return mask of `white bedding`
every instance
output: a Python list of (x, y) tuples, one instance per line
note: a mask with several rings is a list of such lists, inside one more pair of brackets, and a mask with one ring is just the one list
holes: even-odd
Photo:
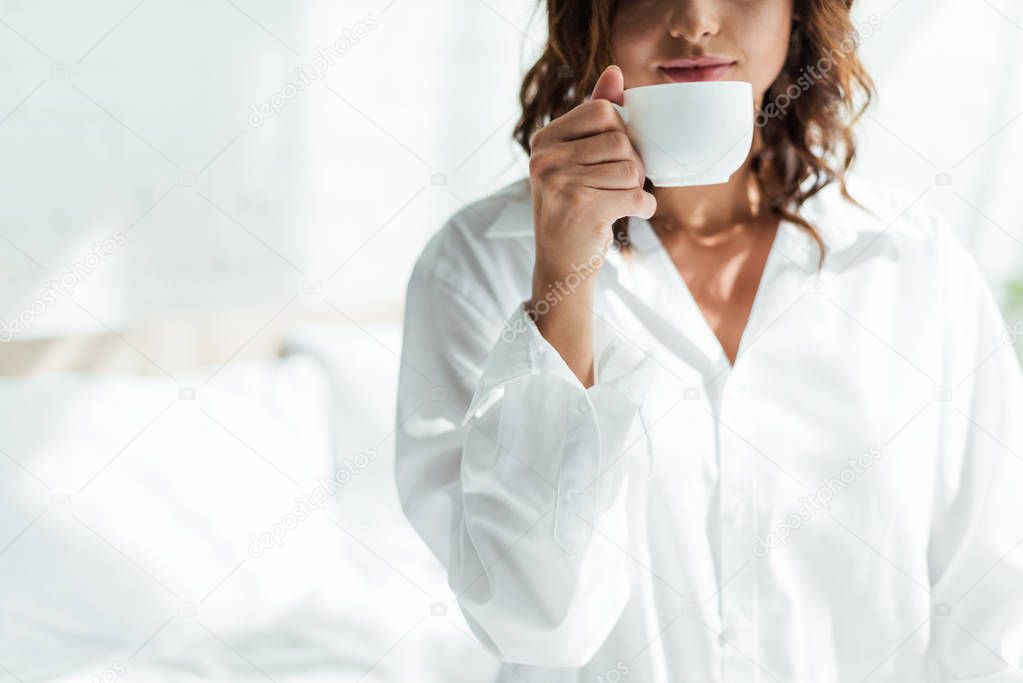
[[(206, 382), (214, 368), (173, 380), (119, 376), (56, 376), (32, 382), (0, 380), (0, 681), (67, 681), (132, 679), (154, 681), (274, 680), (280, 683), (326, 681), (488, 681), (497, 665), (469, 635), (437, 564), (401, 516), (392, 480), (393, 416), (399, 329), (382, 327), (373, 334), (321, 328), (294, 334), (290, 357), (261, 364), (230, 364)], [(294, 509), (303, 496), (325, 502), (300, 520)], [(324, 483), (335, 474), (344, 483), (333, 490)], [(194, 400), (179, 391), (184, 387), (197, 388)]]

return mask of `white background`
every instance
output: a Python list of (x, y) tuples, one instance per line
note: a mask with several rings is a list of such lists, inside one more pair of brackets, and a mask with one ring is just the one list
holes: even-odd
[[(511, 140), (521, 75), (544, 39), (544, 17), (531, 0), (360, 0), (280, 3), (263, 0), (110, 0), (99, 2), (0, 0), (0, 315), (7, 321), (41, 297), (44, 283), (87, 255), (91, 244), (120, 230), (128, 241), (56, 303), (34, 317), (28, 337), (117, 328), (174, 312), (321, 308), (341, 321), (400, 320), (405, 281), (419, 249), (453, 211), (526, 173), (525, 159)], [(1009, 281), (1023, 270), (1023, 174), (1018, 161), (1023, 139), (1023, 6), (1016, 0), (873, 0), (857, 7), (858, 24), (875, 14), (883, 28), (863, 42), (862, 53), (881, 95), (859, 127), (858, 173), (912, 201), (939, 206), (983, 265), (1011, 323), (1022, 315), (1008, 295)], [(366, 23), (375, 25), (305, 90), (257, 128), (249, 124), (251, 105), (268, 100), (324, 47)], [(324, 296), (294, 298), (309, 279), (324, 282)], [(938, 173), (951, 173), (952, 185), (936, 185)]]

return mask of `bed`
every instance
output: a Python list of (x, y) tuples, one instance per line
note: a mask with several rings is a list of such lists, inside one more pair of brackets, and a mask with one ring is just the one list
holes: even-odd
[(50, 372), (30, 378), (5, 377), (0, 384), (0, 681), (152, 680), (192, 682), (222, 680), (294, 682), (343, 681), (487, 681), (498, 665), (471, 635), (447, 587), (441, 568), (402, 517), (392, 479), (393, 425), (400, 331), (396, 324), (362, 328), (308, 324), (287, 330), (275, 355), (264, 358), (239, 357), (166, 375), (125, 372)]

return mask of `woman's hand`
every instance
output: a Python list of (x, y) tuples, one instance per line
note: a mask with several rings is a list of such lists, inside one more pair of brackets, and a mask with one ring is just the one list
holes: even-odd
[(544, 275), (562, 278), (576, 266), (586, 265), (593, 255), (601, 254), (612, 238), (609, 227), (616, 219), (632, 215), (649, 218), (657, 207), (653, 195), (644, 191), (645, 171), (643, 164), (626, 133), (625, 124), (611, 103), (622, 104), (624, 85), (622, 73), (617, 66), (609, 66), (598, 79), (590, 100), (552, 121), (534, 134), (531, 140), (530, 172), (536, 239), (536, 266)]
[(586, 387), (592, 386), (592, 302), (595, 275), (603, 261), (604, 252), (613, 238), (610, 227), (615, 220), (627, 216), (651, 217), (656, 209), (656, 199), (643, 189), (646, 169), (627, 135), (624, 122), (611, 103), (622, 104), (624, 80), (618, 66), (609, 66), (599, 77), (590, 100), (554, 120), (535, 133), (531, 139), (530, 177), (533, 206), (536, 250), (530, 307), (541, 333), (554, 346)]

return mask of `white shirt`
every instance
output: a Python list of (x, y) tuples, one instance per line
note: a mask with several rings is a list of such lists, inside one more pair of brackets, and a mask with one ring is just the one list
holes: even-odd
[(1007, 330), (981, 272), (941, 217), (914, 206), (908, 210), (865, 187), (851, 186), (852, 195), (878, 212), (880, 219), (844, 201), (834, 184), (805, 204), (800, 214), (818, 228), (830, 254), (818, 277), (816, 243), (795, 225), (783, 220), (772, 247), (733, 368), (648, 221), (630, 218), (633, 262), (612, 250), (596, 276), (595, 385), (586, 390), (524, 312), (530, 294), (534, 242), (528, 180), (521, 180), (455, 214), (423, 250), (409, 282), (398, 406), (396, 477), (405, 513), (446, 569), (460, 607), (481, 642), (505, 663), (499, 681), (541, 683), (641, 681), (645, 683), (791, 681), (1016, 681), (1023, 673), (1023, 381)]

